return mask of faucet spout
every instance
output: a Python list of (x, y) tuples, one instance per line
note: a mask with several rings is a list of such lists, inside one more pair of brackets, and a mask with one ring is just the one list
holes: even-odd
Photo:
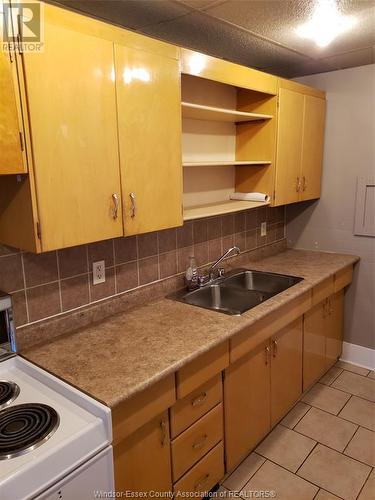
[(218, 267), (221, 262), (227, 258), (233, 253), (236, 255), (240, 255), (240, 251), (239, 247), (236, 246), (229, 248), (217, 261), (212, 264), (209, 270), (209, 274), (211, 278), (214, 270)]

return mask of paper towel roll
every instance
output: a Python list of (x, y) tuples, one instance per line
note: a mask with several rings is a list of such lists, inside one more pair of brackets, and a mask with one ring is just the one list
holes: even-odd
[(247, 193), (235, 192), (230, 195), (230, 199), (235, 200), (251, 201), (258, 202), (269, 202), (270, 200), (270, 196), (266, 194), (262, 193), (255, 192)]

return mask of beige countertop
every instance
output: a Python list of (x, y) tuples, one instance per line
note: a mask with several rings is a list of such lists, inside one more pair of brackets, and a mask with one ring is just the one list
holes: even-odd
[(303, 250), (287, 250), (248, 264), (248, 268), (304, 277), (303, 281), (239, 316), (230, 316), (163, 298), (56, 338), (48, 342), (26, 350), (21, 353), (26, 358), (113, 408), (126, 399), (167, 375), (176, 371), (183, 365), (237, 333), (287, 302), (310, 289), (324, 279), (359, 260), (356, 256)]

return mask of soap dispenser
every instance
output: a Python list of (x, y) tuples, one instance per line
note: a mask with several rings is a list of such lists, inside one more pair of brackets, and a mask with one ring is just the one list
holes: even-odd
[(189, 256), (189, 263), (185, 273), (185, 279), (187, 287), (190, 291), (198, 287), (198, 269), (195, 257), (191, 256), (190, 258)]

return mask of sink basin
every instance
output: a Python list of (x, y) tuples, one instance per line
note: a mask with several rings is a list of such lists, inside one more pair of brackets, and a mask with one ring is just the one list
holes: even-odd
[(187, 292), (182, 292), (172, 297), (176, 300), (200, 307), (225, 313), (231, 315), (239, 315), (263, 302), (273, 296), (300, 282), (303, 278), (272, 273), (242, 269), (238, 269), (231, 272), (226, 276), (216, 279), (211, 283), (193, 291)]

